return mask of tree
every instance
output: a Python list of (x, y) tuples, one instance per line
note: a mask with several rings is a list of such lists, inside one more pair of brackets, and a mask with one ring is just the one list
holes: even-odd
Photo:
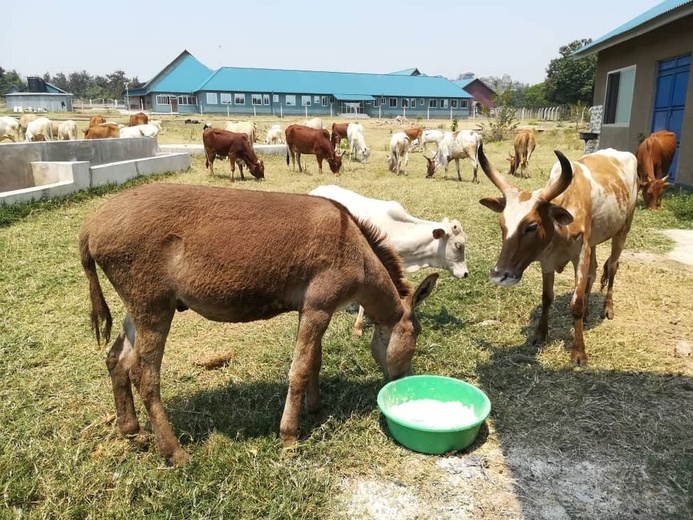
[(545, 84), (542, 82), (528, 87), (525, 92), (524, 105), (528, 108), (541, 108), (550, 105), (546, 98), (545, 88)]
[(461, 73), (457, 76), (456, 80), (460, 80), (473, 79), (475, 76), (476, 75), (472, 72), (464, 72), (466, 73)]
[(559, 48), (560, 57), (552, 60), (548, 66), (546, 79), (544, 83), (546, 99), (551, 103), (560, 104), (575, 104), (581, 102), (591, 105), (596, 72), (596, 55), (582, 58), (573, 58), (572, 53), (592, 41), (591, 39), (583, 39), (574, 41), (568, 45)]
[(14, 87), (21, 88), (26, 84), (19, 74), (14, 70), (10, 71), (6, 71), (4, 68), (0, 67), (0, 96), (4, 96), (10, 88)]

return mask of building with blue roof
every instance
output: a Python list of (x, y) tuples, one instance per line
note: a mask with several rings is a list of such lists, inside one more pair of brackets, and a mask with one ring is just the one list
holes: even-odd
[(599, 148), (614, 148), (634, 152), (643, 138), (656, 131), (669, 130), (677, 134), (677, 152), (669, 172), (669, 180), (679, 184), (693, 187), (693, 84), (690, 80), (691, 56), (693, 49), (693, 0), (666, 0), (623, 24), (578, 50), (572, 55), (578, 58), (597, 54), (597, 66), (593, 104), (603, 106), (602, 124), (599, 137)]
[(423, 75), (416, 69), (387, 74), (356, 73), (258, 68), (222, 67), (216, 70), (209, 69), (187, 51), (183, 52), (141, 88), (126, 91), (128, 105), (161, 113), (182, 113), (254, 115), (304, 115), (308, 117), (319, 115), (347, 115), (362, 114), (373, 117), (391, 117), (395, 116), (443, 118), (452, 117), (469, 118), (472, 96), (444, 77)]

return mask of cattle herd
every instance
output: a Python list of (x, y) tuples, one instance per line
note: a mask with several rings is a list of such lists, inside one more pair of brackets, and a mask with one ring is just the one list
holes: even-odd
[[(387, 380), (409, 375), (420, 327), (414, 310), (433, 290), (439, 275), (431, 274), (414, 290), (404, 275), (427, 266), (446, 270), (456, 279), (467, 278), (466, 235), (461, 222), (453, 218), (431, 221), (412, 216), (398, 202), (372, 199), (335, 185), (320, 186), (306, 195), (197, 186), (155, 184), (128, 190), (107, 202), (86, 220), (79, 235), (81, 261), (89, 283), (92, 327), (98, 340), (109, 341), (113, 321), (97, 275), (97, 264), (120, 295), (128, 311), (106, 359), (115, 397), (118, 427), (125, 436), (141, 433), (131, 390), (133, 382), (143, 400), (162, 455), (178, 464), (189, 457), (179, 444), (164, 411), (159, 389), (161, 359), (174, 312), (191, 309), (213, 321), (240, 322), (264, 319), (295, 310), (300, 316), (285, 405), (279, 435), (286, 446), (296, 443), (301, 402), (313, 413), (320, 408), (318, 378), (322, 357), (321, 340), (334, 312), (353, 300), (361, 304), (353, 333), (362, 336), (364, 312), (374, 323), (371, 351)], [(642, 189), (647, 208), (658, 208), (676, 146), (676, 135), (664, 131), (652, 135), (633, 153), (607, 149), (571, 161), (559, 151), (546, 186), (533, 191), (523, 190), (498, 171), (486, 157), (480, 133), (470, 130), (443, 132), (415, 127), (392, 133), (387, 158), (389, 170), (399, 175), (406, 169), (410, 150), (436, 143), (436, 153), (427, 157), (427, 178), (454, 160), (460, 181), (459, 159), (470, 159), (475, 183), (479, 166), (501, 195), (480, 199), (482, 205), (498, 214), (502, 235), (500, 253), (489, 277), (497, 286), (517, 285), (530, 263), (539, 262), (542, 275), (542, 311), (532, 341), (539, 344), (547, 338), (549, 311), (554, 299), (554, 276), (572, 262), (575, 274), (574, 294), (569, 305), (575, 331), (571, 359), (576, 366), (588, 363), (583, 331), (591, 289), (597, 277), (596, 246), (610, 240), (612, 245), (599, 282), (607, 289), (600, 316), (614, 318), (613, 287), (618, 264), (635, 211), (637, 194)], [(287, 167), (290, 161), (302, 171), (301, 155), (315, 155), (321, 174), (323, 160), (337, 176), (347, 149), (353, 159), (367, 164), (370, 154), (361, 123), (334, 123), (330, 133), (317, 117), (302, 124), (270, 127), (264, 143), (285, 145)], [(254, 122), (229, 122), (221, 129), (205, 124), (202, 137), (207, 166), (213, 176), (215, 158), (229, 158), (232, 182), (237, 165), (242, 179), (244, 166), (257, 181), (265, 178), (265, 167), (254, 151), (258, 131)], [(532, 131), (519, 131), (514, 140), (509, 176), (527, 177), (536, 139)], [(97, 136), (111, 131), (107, 121), (93, 121), (85, 133)], [(125, 130), (146, 126), (148, 121), (134, 120)], [(267, 240), (268, 232), (290, 240)]]

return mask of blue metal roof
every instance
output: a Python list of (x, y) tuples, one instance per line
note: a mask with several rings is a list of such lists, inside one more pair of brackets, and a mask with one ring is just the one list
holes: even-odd
[(573, 56), (580, 57), (588, 55), (610, 46), (607, 42), (620, 36), (626, 36), (627, 33), (653, 21), (658, 17), (675, 10), (685, 5), (693, 2), (693, 0), (665, 0), (649, 10), (636, 17), (574, 52)]
[(398, 71), (391, 72), (388, 74), (395, 75), (410, 75), (408, 76), (416, 75), (414, 76), (424, 75), (417, 69), (419, 68), (409, 68), (411, 69), (406, 69)]
[(476, 78), (471, 78), (469, 79), (465, 79), (453, 81), (454, 84), (461, 88), (464, 88), (472, 82), (476, 80)]
[[(143, 87), (149, 92), (184, 93), (192, 93), (196, 91), (196, 87), (206, 79), (212, 75), (213, 71), (204, 65), (186, 51), (185, 51), (165, 69)], [(169, 68), (171, 69), (166, 73)]]
[(472, 97), (444, 77), (394, 75), (392, 74), (374, 74), (274, 69), (223, 67), (208, 78), (201, 78), (194, 91), (224, 91), (292, 93), (341, 94), (357, 95), (359, 100), (374, 95), (412, 97), (471, 98)]
[(341, 101), (374, 101), (375, 97), (368, 95), (348, 94), (340, 93), (335, 93), (334, 96), (336, 100)]

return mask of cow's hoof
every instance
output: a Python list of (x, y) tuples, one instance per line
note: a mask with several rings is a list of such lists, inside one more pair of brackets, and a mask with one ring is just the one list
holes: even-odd
[(190, 459), (190, 455), (182, 449), (178, 448), (174, 453), (171, 458), (171, 463), (175, 466), (181, 466), (186, 464)]
[(583, 352), (577, 352), (573, 351), (571, 355), (571, 359), (572, 363), (574, 366), (583, 367), (587, 366), (587, 355)]

